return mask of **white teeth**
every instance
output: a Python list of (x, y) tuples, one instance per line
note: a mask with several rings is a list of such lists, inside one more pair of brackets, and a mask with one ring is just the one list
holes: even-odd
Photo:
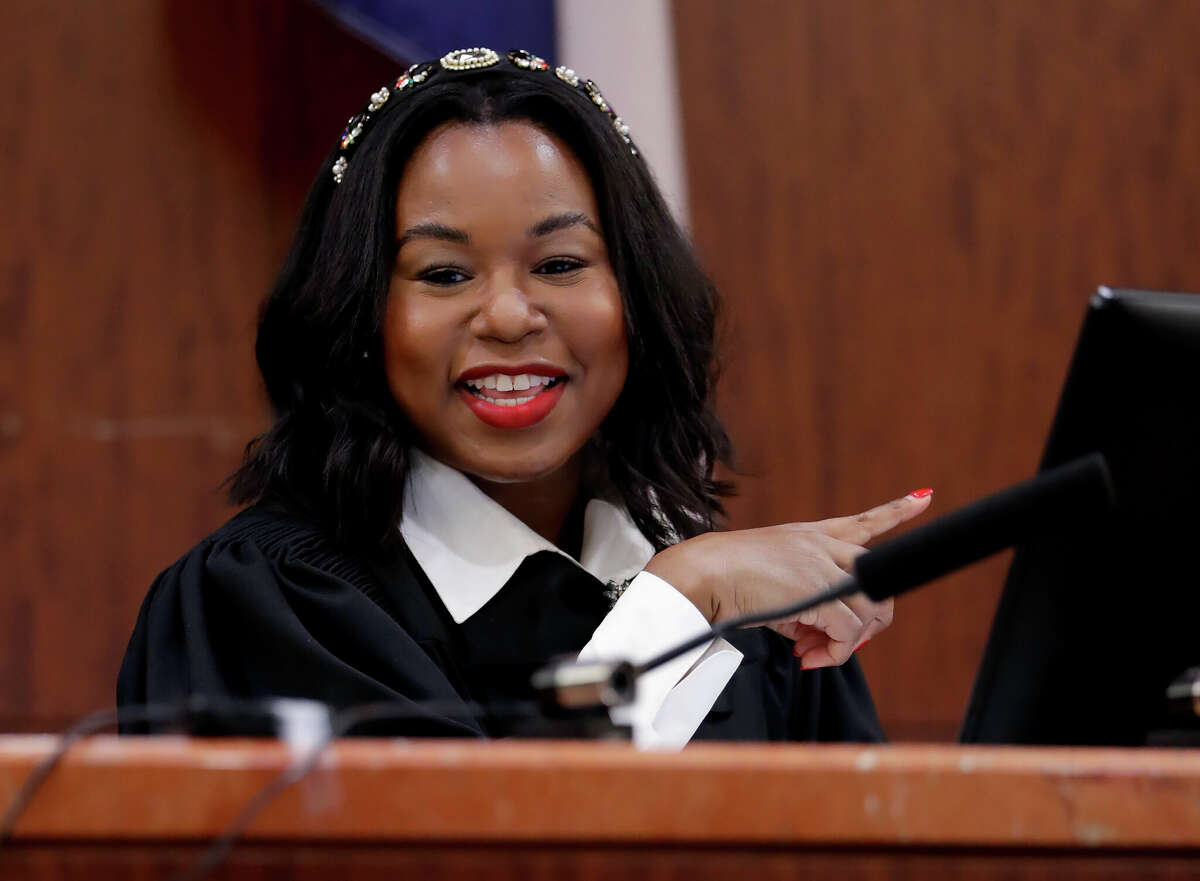
[(483, 395), (478, 396), (490, 404), (502, 406), (515, 406), (524, 404), (533, 400), (536, 395), (526, 396), (521, 396), (513, 398), (494, 398)]
[[(483, 377), (466, 380), (465, 384), (482, 398), (490, 403), (506, 406), (514, 406), (528, 402), (545, 387), (549, 386), (556, 378), (532, 374), (509, 375), (496, 373)], [(504, 392), (534, 390), (534, 395), (509, 398), (494, 398), (486, 396), (483, 392), (492, 389)]]

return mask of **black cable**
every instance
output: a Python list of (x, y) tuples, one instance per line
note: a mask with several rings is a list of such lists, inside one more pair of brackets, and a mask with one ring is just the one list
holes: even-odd
[[(352, 706), (334, 714), (322, 738), (300, 759), (292, 763), (257, 792), (213, 843), (191, 865), (172, 877), (172, 881), (197, 881), (221, 863), (247, 828), (262, 811), (288, 787), (304, 779), (319, 763), (332, 744), (364, 723), (374, 721), (430, 720), (440, 716), (460, 714), (464, 710), (476, 719), (494, 718), (527, 719), (541, 718), (541, 707), (534, 701), (514, 701), (483, 705), (468, 700), (425, 701), (419, 705), (405, 706), (388, 701)], [(0, 852), (7, 842), (39, 790), (72, 747), (82, 740), (119, 722), (192, 723), (191, 727), (209, 725), (215, 720), (253, 714), (261, 718), (270, 717), (281, 727), (286, 711), (276, 698), (248, 701), (194, 696), (178, 702), (128, 706), (98, 711), (84, 716), (59, 735), (55, 749), (36, 766), (22, 784), (0, 823)]]
[(440, 711), (445, 714), (451, 711), (460, 712), (465, 705), (469, 714), (477, 718), (501, 715), (537, 715), (537, 705), (530, 702), (518, 702), (485, 705), (455, 700), (423, 702), (419, 707), (407, 706), (401, 707), (393, 702), (380, 702), (353, 706), (336, 713), (325, 736), (301, 759), (291, 764), (258, 791), (229, 824), (224, 832), (190, 865), (167, 881), (198, 881), (218, 866), (228, 855), (250, 824), (287, 788), (301, 781), (315, 769), (333, 743), (363, 723), (371, 721), (426, 719)]
[(0, 820), (0, 853), (10, 840), (17, 825), (36, 795), (71, 748), (84, 739), (120, 722), (140, 722), (184, 725), (190, 730), (209, 725), (214, 720), (240, 717), (244, 723), (248, 718), (269, 719), (277, 723), (280, 716), (276, 699), (243, 700), (194, 695), (182, 701), (124, 706), (119, 709), (105, 709), (88, 714), (78, 720), (59, 735), (54, 750), (35, 766), (22, 784)]
[[(118, 710), (114, 709), (104, 709), (84, 716), (60, 734), (55, 749), (36, 766), (25, 779), (0, 821), (0, 852), (10, 839), (20, 818), (26, 811), (35, 796), (57, 766), (74, 745), (87, 737), (119, 722)], [(153, 722), (173, 720), (187, 715), (192, 701), (139, 705), (131, 705), (120, 710), (120, 717), (133, 721)]]
[[(476, 718), (540, 718), (539, 705), (531, 700), (484, 705), (467, 701), (426, 701), (418, 706), (400, 706), (393, 702), (382, 702), (353, 706), (334, 714), (323, 737), (302, 759), (291, 764), (259, 791), (238, 814), (223, 833), (190, 867), (173, 877), (179, 881), (192, 881), (203, 877), (222, 861), (248, 826), (282, 791), (311, 773), (333, 742), (369, 721), (431, 719), (464, 711)], [(184, 701), (139, 705), (97, 711), (81, 718), (60, 734), (54, 750), (35, 766), (16, 793), (0, 821), (0, 853), (10, 839), (17, 825), (44, 784), (72, 747), (88, 737), (120, 722), (192, 723), (190, 727), (210, 725), (214, 720), (250, 715), (273, 719), (278, 728), (283, 723), (285, 708), (278, 699), (240, 700), (194, 696)]]
[(822, 592), (790, 605), (725, 620), (712, 625), (708, 630), (659, 654), (634, 667), (634, 675), (639, 676), (666, 663), (683, 654), (737, 629), (762, 625), (778, 620), (795, 616), (821, 605), (848, 597), (860, 591), (860, 587), (856, 579), (850, 576)]

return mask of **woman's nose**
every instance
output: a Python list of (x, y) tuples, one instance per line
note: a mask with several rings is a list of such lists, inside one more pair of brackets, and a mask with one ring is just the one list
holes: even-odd
[(513, 278), (498, 278), (485, 289), (480, 307), (472, 319), (472, 329), (477, 335), (507, 342), (517, 342), (532, 333), (536, 333), (546, 328), (547, 320), (545, 314)]

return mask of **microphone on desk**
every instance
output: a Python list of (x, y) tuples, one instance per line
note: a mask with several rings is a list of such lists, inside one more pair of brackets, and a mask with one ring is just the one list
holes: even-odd
[(611, 706), (632, 701), (637, 677), (681, 655), (731, 631), (791, 617), (860, 592), (877, 601), (893, 597), (1033, 537), (1062, 531), (1067, 524), (1076, 527), (1097, 521), (1110, 512), (1114, 503), (1113, 483), (1102, 454), (1092, 453), (978, 500), (874, 548), (856, 559), (854, 574), (826, 590), (794, 604), (719, 622), (706, 631), (639, 664), (631, 665), (625, 662), (577, 664), (571, 662), (548, 665), (534, 675), (535, 688), (567, 702), (578, 701), (580, 695), (603, 695)]

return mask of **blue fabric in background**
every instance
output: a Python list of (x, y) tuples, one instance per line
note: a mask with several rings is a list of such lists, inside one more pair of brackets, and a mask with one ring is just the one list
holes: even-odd
[(437, 58), (451, 49), (484, 46), (502, 52), (515, 48), (526, 49), (544, 58), (552, 65), (556, 64), (554, 0), (313, 0), (345, 28), (392, 58), (406, 63)]

